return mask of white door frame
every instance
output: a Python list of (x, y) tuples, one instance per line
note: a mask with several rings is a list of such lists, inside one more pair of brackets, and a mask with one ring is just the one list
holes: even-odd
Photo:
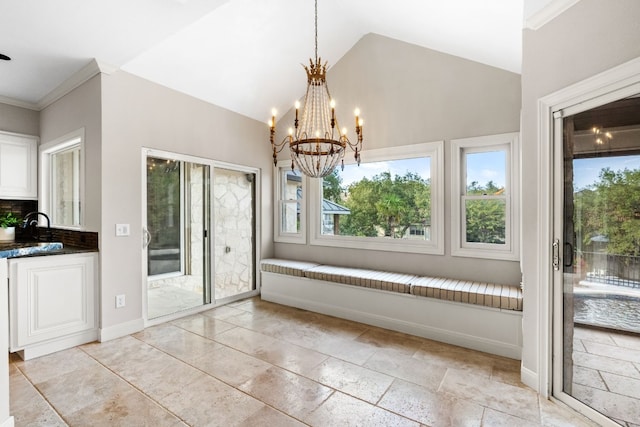
[[(214, 176), (216, 168), (220, 168), (255, 174), (255, 213), (255, 253), (256, 261), (254, 267), (254, 273), (256, 281), (256, 289), (250, 293), (242, 295), (242, 298), (259, 295), (261, 286), (259, 270), (259, 261), (261, 257), (261, 220), (260, 209), (262, 205), (261, 190), (261, 170), (258, 168), (240, 165), (167, 151), (154, 149), (142, 146), (141, 153), (141, 168), (143, 172), (141, 180), (142, 223), (146, 226), (147, 220), (146, 204), (147, 200), (146, 175), (146, 162), (148, 156), (167, 158), (210, 166), (210, 178), (209, 199), (212, 203), (214, 199)], [(215, 239), (214, 214), (212, 210), (209, 220), (208, 229), (209, 244), (210, 266), (211, 303), (170, 315), (150, 320), (147, 317), (147, 253), (143, 242), (141, 242), (142, 258), (141, 272), (142, 282), (142, 304), (144, 328), (210, 309), (215, 306), (230, 302), (226, 300), (216, 300), (214, 291), (215, 287), (214, 280), (215, 276), (214, 265), (214, 250), (213, 243)]]
[(557, 224), (562, 218), (555, 219), (554, 206), (561, 202), (562, 192), (562, 117), (571, 115), (636, 94), (640, 93), (640, 57), (628, 62), (539, 99), (538, 104), (538, 137), (539, 157), (538, 216), (540, 235), (538, 259), (538, 270), (540, 274), (540, 281), (538, 289), (539, 330), (538, 355), (538, 391), (545, 397), (552, 396), (562, 401), (592, 419), (604, 425), (617, 425), (606, 417), (561, 391), (561, 376), (553, 373), (562, 363), (561, 351), (562, 345), (562, 328), (554, 317), (554, 312), (561, 313), (562, 305), (557, 295), (563, 289), (553, 290), (554, 280), (561, 280), (562, 271), (555, 272), (551, 266), (553, 240), (559, 239), (561, 249), (563, 237)]
[[(253, 272), (256, 286), (254, 290), (235, 297), (226, 298), (221, 300), (212, 300), (212, 302), (223, 304), (236, 300), (259, 295), (261, 287), (259, 265), (261, 257), (260, 245), (261, 239), (261, 222), (260, 207), (262, 206), (261, 199), (261, 178), (260, 169), (253, 167), (240, 165), (219, 161), (212, 161), (213, 166), (211, 177), (211, 203), (214, 203), (214, 189), (215, 169), (225, 169), (240, 172), (249, 173), (255, 175), (254, 189), (255, 193), (253, 202), (254, 202), (255, 229), (254, 244), (255, 262), (253, 266)], [(211, 270), (212, 277), (211, 281), (212, 293), (212, 297), (215, 297), (213, 290), (215, 287), (214, 278), (215, 252), (212, 242), (211, 257), (211, 261), (212, 265)], [(210, 235), (211, 237), (210, 241), (215, 243), (215, 229), (212, 227)], [(212, 208), (212, 221), (215, 221), (215, 216)]]
[[(147, 221), (147, 179), (146, 175), (147, 159), (149, 156), (199, 164), (208, 166), (210, 171), (210, 179), (212, 179), (214, 166), (213, 160), (173, 152), (142, 147), (141, 152), (141, 164), (142, 172), (141, 183), (142, 223), (146, 230)], [(211, 303), (206, 304), (173, 314), (153, 319), (148, 319), (148, 287), (147, 262), (148, 253), (144, 241), (146, 234), (143, 229), (141, 246), (142, 256), (141, 274), (142, 290), (142, 304), (144, 324), (145, 327), (151, 326), (210, 309), (214, 306), (214, 298), (212, 294)], [(210, 215), (207, 227), (209, 234), (208, 240), (210, 247), (209, 253), (212, 253), (211, 241), (213, 221), (213, 215)], [(210, 185), (209, 192), (209, 197), (211, 201), (213, 194), (213, 185)]]

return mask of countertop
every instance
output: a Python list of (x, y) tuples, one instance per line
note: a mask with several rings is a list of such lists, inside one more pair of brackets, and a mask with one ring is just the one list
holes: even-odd
[(94, 252), (94, 250), (65, 245), (59, 242), (42, 242), (34, 241), (32, 242), (0, 242), (0, 258), (11, 258), (68, 254), (90, 252)]

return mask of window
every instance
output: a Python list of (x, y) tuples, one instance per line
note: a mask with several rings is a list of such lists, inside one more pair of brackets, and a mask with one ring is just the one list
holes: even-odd
[(42, 209), (50, 218), (52, 226), (64, 228), (81, 228), (83, 224), (83, 205), (84, 149), (84, 128), (51, 142), (44, 144), (40, 147), (41, 159), (41, 178), (42, 182), (40, 198)]
[(312, 244), (319, 245), (406, 252), (444, 254), (444, 215), (442, 167), (443, 142), (429, 143), (367, 151), (362, 153), (363, 163), (359, 166), (345, 161), (344, 171), (339, 168), (323, 179), (311, 180), (311, 220), (314, 225), (311, 235)]
[(299, 171), (291, 169), (291, 165), (290, 161), (281, 161), (276, 168), (276, 172), (277, 176), (275, 181), (277, 187), (275, 192), (277, 213), (275, 216), (275, 241), (279, 242), (294, 243), (306, 243), (305, 228), (305, 206), (304, 197), (306, 185), (306, 179)]
[(517, 134), (512, 133), (482, 137), (452, 140), (452, 255), (501, 259), (518, 259), (518, 238), (518, 191)]

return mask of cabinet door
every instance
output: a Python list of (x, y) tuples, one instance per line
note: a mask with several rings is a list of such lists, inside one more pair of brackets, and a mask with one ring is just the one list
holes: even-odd
[(97, 324), (95, 306), (95, 254), (76, 254), (72, 255), (56, 255), (10, 260), (10, 281), (11, 351), (21, 350), (27, 345), (66, 336), (95, 328)]
[(37, 199), (37, 138), (33, 137), (4, 133), (0, 132), (0, 198), (27, 199)]

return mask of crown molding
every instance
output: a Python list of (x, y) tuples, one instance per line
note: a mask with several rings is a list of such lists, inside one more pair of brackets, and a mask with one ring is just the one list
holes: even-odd
[(537, 30), (539, 29), (574, 5), (581, 0), (552, 0), (541, 9), (526, 19), (524, 25), (525, 29)]
[(0, 103), (22, 108), (27, 109), (38, 111), (40, 110), (39, 106), (37, 104), (25, 101), (18, 100), (13, 98), (2, 96), (0, 94)]
[(89, 63), (79, 70), (44, 97), (36, 104), (36, 109), (41, 110), (52, 104), (76, 88), (88, 81), (88, 80), (101, 73), (110, 74), (116, 71), (118, 68), (100, 61), (94, 58)]
[(96, 59), (92, 59), (89, 63), (75, 73), (39, 101), (35, 103), (20, 100), (0, 95), (0, 103), (37, 111), (40, 111), (58, 100), (96, 75), (101, 73), (106, 74), (111, 74), (119, 69), (116, 67), (100, 61)]

